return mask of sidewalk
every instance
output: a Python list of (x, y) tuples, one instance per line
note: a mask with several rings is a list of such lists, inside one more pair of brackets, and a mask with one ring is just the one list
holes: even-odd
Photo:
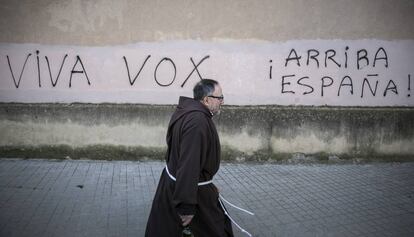
[[(233, 218), (243, 227), (255, 236), (405, 236), (414, 236), (414, 162), (398, 164), (394, 163), (350, 164), (303, 164), (287, 165), (265, 164), (241, 164), (223, 163), (215, 181), (225, 198), (235, 204), (254, 212), (255, 216), (244, 214), (228, 206)], [(0, 159), (0, 236), (100, 236), (143, 236), (151, 203), (161, 171), (165, 164), (161, 162), (41, 160)], [(236, 237), (246, 236), (233, 226)]]

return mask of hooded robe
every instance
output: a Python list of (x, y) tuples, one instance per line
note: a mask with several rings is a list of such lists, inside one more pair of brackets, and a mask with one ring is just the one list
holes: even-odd
[(178, 105), (170, 121), (166, 138), (168, 146), (166, 157), (166, 161), (170, 174), (175, 177), (176, 181), (171, 180), (165, 169), (163, 169), (155, 195), (146, 228), (145, 237), (181, 237), (183, 228), (179, 215), (194, 215), (190, 227), (195, 237), (232, 237), (233, 233), (230, 221), (219, 204), (217, 188), (212, 183), (198, 187), (199, 182), (210, 181), (219, 169), (220, 161), (220, 144), (218, 135), (212, 119), (212, 115), (208, 108), (198, 101), (187, 97), (180, 97)]

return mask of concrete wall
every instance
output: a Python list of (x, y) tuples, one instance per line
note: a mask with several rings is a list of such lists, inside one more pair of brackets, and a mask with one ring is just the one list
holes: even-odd
[[(414, 32), (412, 25), (414, 21), (414, 2), (410, 0), (390, 1), (386, 0), (344, 1), (321, 0), (265, 1), (172, 1), (162, 0), (154, 1), (110, 0), (90, 1), (54, 1), (50, 0), (22, 1), (2, 0), (0, 7), (0, 41), (8, 51), (10, 46), (25, 48), (29, 44), (38, 44), (44, 47), (79, 47), (112, 46), (116, 47), (143, 42), (167, 43), (178, 40), (194, 42), (214, 42), (269, 43), (290, 45), (292, 41), (325, 40), (334, 43), (340, 41), (365, 40), (369, 43), (386, 41), (398, 45), (403, 41), (409, 43), (407, 55), (412, 55)], [(404, 78), (405, 88), (399, 90), (400, 94), (404, 91), (404, 103), (393, 103), (398, 107), (384, 107), (375, 103), (375, 107), (350, 107), (343, 103), (345, 107), (283, 106), (276, 102), (263, 106), (227, 106), (216, 120), (221, 137), (224, 157), (230, 159), (279, 159), (290, 157), (301, 158), (305, 154), (325, 159), (336, 155), (342, 158), (357, 157), (388, 157), (412, 159), (414, 154), (414, 112), (410, 95), (410, 77), (407, 71)], [(163, 158), (165, 130), (176, 99), (172, 97), (170, 105), (151, 105), (150, 98), (146, 104), (70, 104), (53, 101), (49, 103), (12, 103), (20, 101), (7, 100), (0, 104), (0, 156), (54, 157), (122, 159)], [(404, 57), (406, 65), (414, 65), (411, 57)], [(259, 91), (251, 91), (245, 98), (263, 93)], [(7, 65), (7, 61), (0, 58), (0, 63)], [(268, 72), (269, 65), (265, 65), (265, 72)], [(331, 72), (341, 75), (337, 70)]]
[(412, 0), (310, 0), (215, 0), (203, 1), (177, 0), (173, 1), (163, 0), (120, 0), (116, 1), (106, 0), (89, 1), (73, 0), (39, 0), (35, 1), (27, 0), (14, 1), (10, 0), (2, 0), (0, 11), (0, 42), (75, 45), (109, 45), (128, 44), (133, 42), (190, 39), (203, 40), (226, 39), (281, 41), (296, 39), (362, 39), (373, 38), (389, 40), (414, 38), (414, 33), (412, 28), (414, 4)]
[[(319, 159), (326, 160), (330, 158), (352, 159), (357, 158), (405, 160), (411, 160), (414, 153), (413, 139), (414, 123), (414, 111), (409, 108), (365, 108), (299, 107), (261, 106), (225, 106), (221, 115), (215, 118), (221, 138), (224, 159), (233, 160), (283, 160), (295, 157), (301, 159)], [(0, 151), (2, 156), (68, 158), (76, 159), (83, 158), (106, 159), (162, 159), (165, 151), (165, 136), (169, 118), (175, 106), (146, 105), (82, 104), (0, 104), (0, 130), (3, 134), (0, 138)]]

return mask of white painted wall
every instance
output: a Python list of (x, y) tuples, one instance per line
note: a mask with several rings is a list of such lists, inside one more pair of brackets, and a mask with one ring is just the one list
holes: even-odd
[(414, 106), (414, 95), (411, 96), (414, 85), (414, 40), (401, 40), (389, 41), (373, 40), (303, 40), (280, 42), (267, 42), (263, 41), (249, 42), (240, 41), (212, 42), (188, 41), (171, 41), (100, 47), (1, 43), (0, 48), (0, 102), (51, 103), (57, 102), (68, 103), (76, 102), (95, 103), (109, 102), (116, 103), (175, 104), (179, 95), (191, 96), (193, 85), (202, 78), (211, 78), (219, 81), (224, 89), (225, 103), (235, 105), (257, 105), (264, 104), (287, 105), (378, 106)]

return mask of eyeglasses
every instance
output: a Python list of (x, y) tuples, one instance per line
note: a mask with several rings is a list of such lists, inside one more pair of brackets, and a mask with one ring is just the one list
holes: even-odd
[(224, 100), (224, 96), (223, 95), (221, 96), (215, 96), (209, 95), (211, 96), (206, 96), (209, 97), (214, 98), (220, 100), (220, 101)]

